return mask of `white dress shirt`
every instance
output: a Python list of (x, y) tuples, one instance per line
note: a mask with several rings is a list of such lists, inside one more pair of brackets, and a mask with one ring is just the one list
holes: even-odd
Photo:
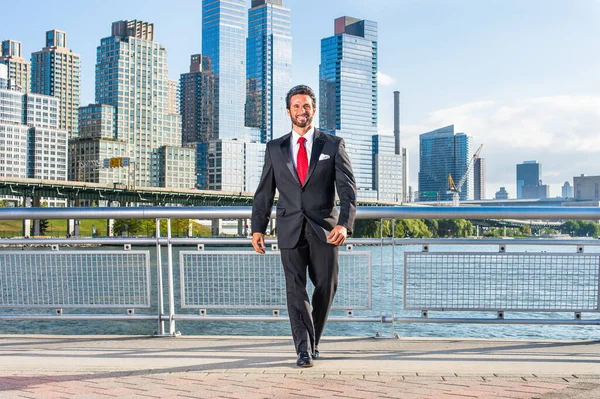
[(291, 150), (293, 159), (294, 167), (297, 167), (297, 156), (299, 147), (298, 138), (302, 137), (306, 138), (305, 147), (306, 148), (309, 165), (310, 165), (310, 162), (314, 137), (314, 126), (308, 132), (301, 136), (296, 132), (292, 129)]

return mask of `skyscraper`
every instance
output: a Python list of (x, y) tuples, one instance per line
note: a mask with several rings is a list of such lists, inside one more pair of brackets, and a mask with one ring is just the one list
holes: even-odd
[[(0, 64), (6, 65), (8, 70), (8, 78), (11, 83), (11, 88), (26, 93), (30, 92), (30, 79), (31, 63), (25, 60), (22, 56), (22, 46), (21, 42), (10, 40), (6, 40), (2, 42), (0, 58)], [(12, 88), (12, 84), (16, 85), (16, 87)]]
[(244, 115), (246, 91), (246, 13), (246, 0), (202, 0), (202, 55), (207, 57), (216, 79), (216, 89), (213, 94), (218, 120), (215, 136), (221, 139), (239, 139), (247, 141), (250, 131), (244, 128)]
[(209, 58), (200, 54), (193, 54), (191, 58), (189, 73), (180, 74), (180, 111), (182, 119), (182, 140), (184, 145), (194, 147), (196, 151), (196, 187), (200, 189), (208, 189), (208, 163), (207, 152), (208, 148), (207, 141), (218, 139), (218, 104), (216, 94), (216, 79), (211, 67)]
[(345, 16), (336, 19), (334, 23), (334, 35), (321, 40), (321, 62), (319, 68), (319, 101), (317, 105), (320, 117), (320, 127), (337, 136), (344, 138), (347, 151), (351, 159), (357, 184), (358, 197), (364, 199), (377, 199), (373, 178), (373, 159), (372, 136), (377, 133), (377, 53), (377, 22), (357, 19)]
[(517, 164), (516, 168), (517, 194), (517, 199), (532, 199), (547, 198), (549, 195), (549, 186), (542, 184), (541, 176), (542, 172), (542, 166), (534, 160), (532, 161), (526, 161), (522, 164)]
[[(195, 180), (194, 175), (195, 153), (193, 148), (181, 148), (181, 120), (178, 114), (168, 112), (169, 94), (168, 68), (165, 48), (154, 40), (154, 24), (135, 20), (113, 22), (111, 36), (102, 39), (97, 49), (96, 78), (96, 103), (81, 108), (80, 116), (83, 123), (81, 139), (71, 141), (71, 168), (73, 178), (78, 179), (80, 168), (90, 165), (96, 170), (105, 158), (126, 158), (130, 161), (112, 169), (101, 168), (91, 181), (129, 183), (136, 186), (190, 188), (194, 186)], [(178, 174), (177, 179), (172, 177)]]
[(251, 137), (252, 140), (264, 143), (274, 138), (280, 137), (290, 131), (290, 120), (286, 113), (286, 105), (285, 100), (287, 92), (291, 87), (292, 59), (291, 15), (290, 8), (283, 7), (283, 0), (252, 0), (252, 6), (248, 14), (248, 32), (246, 62), (246, 99), (245, 120), (246, 126), (258, 128), (260, 132), (260, 137)]
[(475, 159), (473, 168), (474, 174), (474, 200), (485, 200), (485, 160), (486, 159), (482, 158)]
[(182, 126), (183, 144), (198, 144), (209, 140), (218, 138), (218, 102), (215, 101), (216, 97), (216, 79), (212, 71), (209, 58), (200, 54), (193, 54), (191, 58), (189, 73), (180, 74), (180, 112), (182, 119)]
[(72, 52), (67, 46), (67, 33), (57, 30), (46, 31), (46, 45), (41, 51), (32, 53), (31, 70), (31, 91), (60, 98), (59, 121), (59, 128), (68, 130), (70, 138), (78, 136), (78, 110), (80, 103), (80, 55)]
[[(184, 126), (183, 133), (185, 145), (193, 145), (196, 150), (196, 186), (202, 189), (227, 189), (231, 191), (245, 191), (246, 176), (260, 174), (260, 170), (246, 170), (244, 164), (253, 165), (257, 162), (242, 163), (242, 167), (226, 168), (227, 164), (236, 164), (227, 149), (241, 150), (242, 162), (246, 157), (244, 143), (252, 141), (261, 142), (261, 131), (258, 127), (245, 127), (246, 91), (246, 18), (247, 12), (245, 0), (203, 0), (202, 33), (202, 54), (193, 55), (189, 74), (181, 75), (181, 107)], [(273, 11), (281, 1), (274, 1), (275, 8), (265, 5), (266, 9)], [(260, 8), (260, 4), (255, 0), (252, 7)], [(261, 152), (253, 151), (251, 155)], [(278, 16), (277, 11), (272, 16)], [(268, 57), (272, 54), (263, 54)], [(239, 141), (238, 145), (233, 141)]]
[[(471, 137), (463, 133), (454, 133), (454, 124), (420, 135), (419, 164), (419, 177), (418, 188), (420, 201), (452, 200), (452, 194), (447, 194), (449, 183), (448, 175), (450, 174), (457, 185), (466, 172), (470, 158), (471, 146)], [(459, 196), (460, 200), (472, 199), (472, 175), (467, 177), (463, 186), (457, 188), (461, 191)]]

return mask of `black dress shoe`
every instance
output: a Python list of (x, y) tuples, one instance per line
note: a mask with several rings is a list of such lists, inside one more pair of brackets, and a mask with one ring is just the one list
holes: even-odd
[(298, 358), (296, 364), (300, 367), (312, 367), (313, 363), (311, 355), (309, 352), (301, 352), (298, 354)]
[(318, 350), (315, 350), (313, 354), (312, 353), (312, 358), (314, 359), (318, 359), (320, 356), (320, 354)]

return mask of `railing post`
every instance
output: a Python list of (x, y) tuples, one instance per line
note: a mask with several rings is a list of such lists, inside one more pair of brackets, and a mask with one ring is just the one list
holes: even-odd
[(396, 301), (395, 294), (395, 288), (396, 284), (395, 275), (395, 266), (396, 268), (395, 261), (395, 222), (396, 218), (391, 220), (392, 226), (391, 230), (392, 242), (392, 253), (391, 257), (392, 265), (392, 288), (391, 286), (392, 294), (392, 307), (391, 311), (392, 319), (392, 337), (398, 337), (395, 331), (395, 305)]
[(158, 301), (157, 299), (158, 313), (158, 333), (155, 335), (161, 336), (165, 336), (164, 321), (162, 320), (162, 316), (164, 313), (163, 284), (162, 277), (162, 254), (160, 240), (160, 219), (155, 219), (156, 226), (156, 230), (155, 234), (156, 238), (156, 250), (157, 272), (157, 282), (158, 286), (157, 291)]
[(175, 331), (175, 318), (174, 293), (173, 270), (173, 265), (171, 235), (171, 219), (167, 219), (167, 234), (168, 242), (167, 246), (168, 258), (167, 257), (168, 265), (168, 283), (169, 305), (169, 335), (174, 336), (180, 335), (180, 333)]

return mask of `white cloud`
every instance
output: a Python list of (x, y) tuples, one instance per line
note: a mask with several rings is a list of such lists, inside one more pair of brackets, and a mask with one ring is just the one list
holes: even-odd
[(544, 184), (550, 184), (552, 196), (559, 195), (561, 188), (565, 181), (572, 183), (573, 177), (584, 173), (590, 175), (600, 175), (600, 166), (596, 154), (600, 149), (600, 97), (588, 96), (556, 96), (524, 99), (508, 104), (500, 104), (492, 100), (477, 101), (434, 111), (423, 121), (416, 125), (402, 126), (402, 146), (408, 148), (411, 154), (410, 170), (413, 171), (410, 183), (416, 191), (418, 184), (418, 152), (419, 146), (418, 135), (454, 123), (456, 132), (463, 132), (473, 137), (473, 149), (484, 143), (481, 157), (486, 159), (486, 198), (492, 198), (500, 186), (505, 186), (511, 197), (515, 196), (516, 164), (529, 160), (535, 160), (542, 164), (542, 179)]
[(380, 71), (379, 72), (378, 70), (377, 75), (378, 84), (384, 86), (389, 86), (395, 83), (396, 81), (395, 79), (388, 75), (387, 75)]

